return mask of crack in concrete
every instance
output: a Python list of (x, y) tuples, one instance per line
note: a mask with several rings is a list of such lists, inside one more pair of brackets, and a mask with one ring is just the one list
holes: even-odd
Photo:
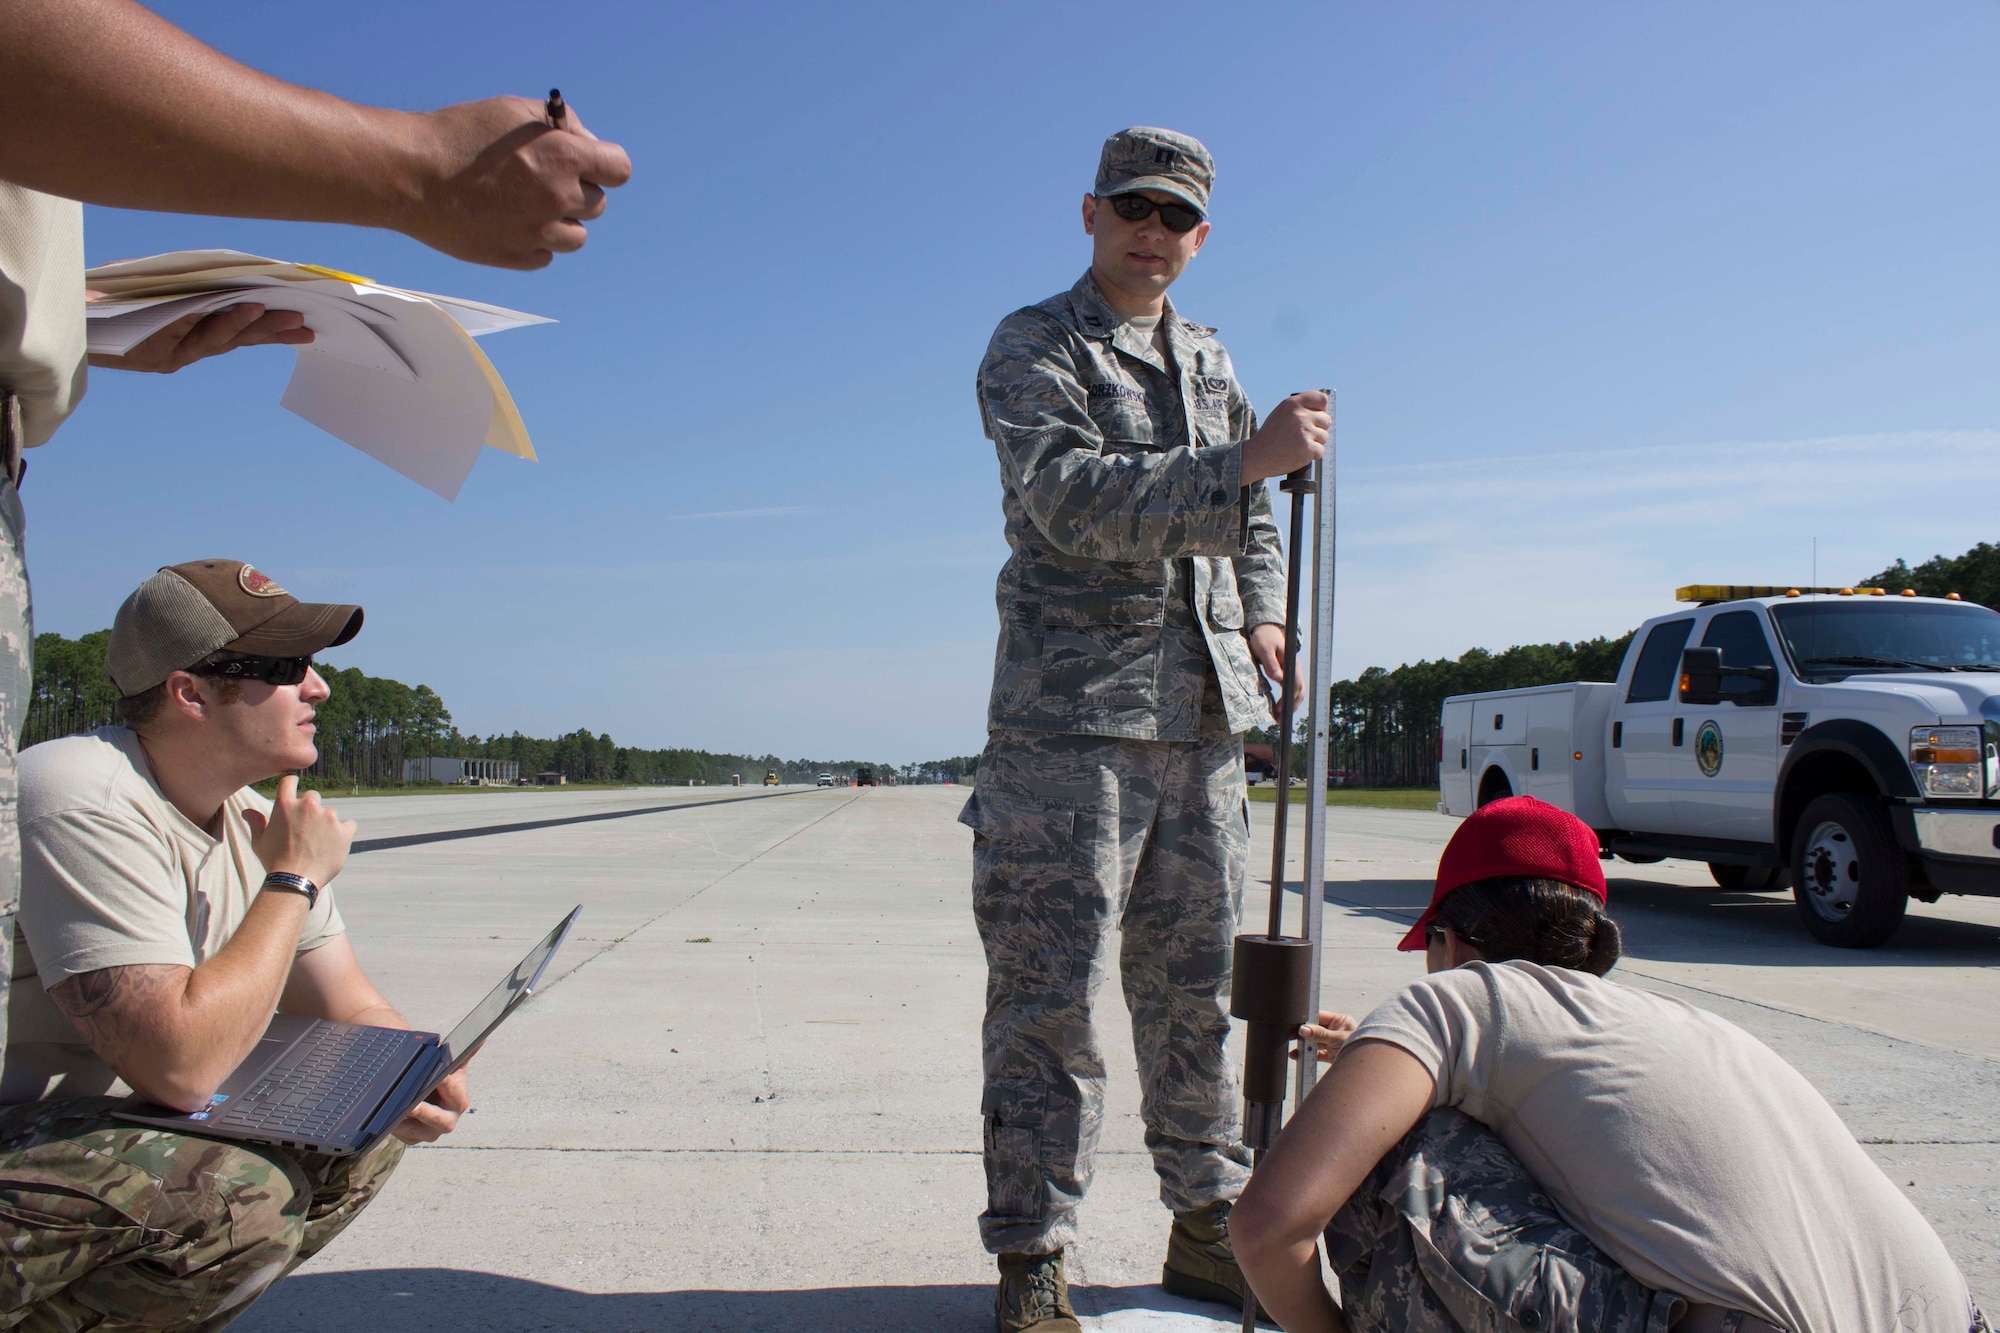
[[(547, 994), (639, 933), (676, 912), (721, 883), (858, 800), (858, 795), (849, 798), (837, 806), (746, 858), (689, 895), (615, 938), (543, 987), (541, 993)], [(750, 797), (716, 802), (710, 804), (730, 804), (770, 797)], [(807, 793), (776, 793), (772, 795), (798, 795)]]

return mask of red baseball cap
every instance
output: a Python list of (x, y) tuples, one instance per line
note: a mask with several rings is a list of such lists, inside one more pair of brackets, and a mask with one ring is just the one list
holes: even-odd
[(1450, 840), (1440, 860), (1431, 904), (1398, 945), (1400, 951), (1424, 950), (1428, 933), (1444, 898), (1456, 888), (1487, 878), (1518, 877), (1551, 879), (1586, 891), (1603, 903), (1608, 896), (1596, 834), (1579, 818), (1553, 805), (1526, 795), (1492, 801), (1466, 818)]

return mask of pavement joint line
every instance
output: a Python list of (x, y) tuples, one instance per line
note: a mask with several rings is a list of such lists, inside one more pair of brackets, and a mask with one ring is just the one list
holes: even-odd
[(1904, 1139), (1889, 1137), (1870, 1137), (1857, 1140), (1863, 1145), (1880, 1146), (1984, 1146), (2000, 1144), (2000, 1139)]
[[(1627, 972), (1656, 983), (1673, 986), (1797, 1018), (1965, 1057), (1991, 1064), (2000, 1064), (1990, 1055), (1921, 1041), (1857, 1023), (1794, 1009), (1781, 1005), (1650, 973), (1632, 965), (1632, 958), (1628, 955), (1620, 958), (1617, 966)], [(1420, 916), (1420, 911), (1387, 908), (1345, 900), (1328, 893), (1325, 900), (1342, 907), (1407, 918), (1413, 922)], [(1967, 1144), (1992, 1142), (1987, 1140), (1965, 1140)]]
[[(547, 994), (623, 943), (654, 924), (684, 907), (719, 884), (860, 799), (858, 794), (735, 865), (688, 896), (605, 943), (603, 947), (543, 987), (542, 993)], [(730, 804), (749, 800), (766, 799), (770, 796), (727, 799), (706, 804)], [(772, 795), (799, 795), (805, 792), (769, 794)]]
[[(648, 1147), (521, 1145), (478, 1145), (433, 1143), (424, 1145), (426, 1152), (484, 1153), (506, 1152), (572, 1154), (699, 1155), (871, 1157), (876, 1156), (981, 1156), (983, 1149), (976, 1147), (961, 1148), (845, 1149), (809, 1148), (707, 1147)], [(1100, 1148), (1095, 1155), (1100, 1158), (1151, 1159), (1150, 1150), (1116, 1150)]]
[(691, 802), (679, 802), (633, 809), (431, 832), (360, 840), (350, 844), (349, 855), (353, 854), (584, 823), (605, 821), (671, 811), (702, 808), (767, 799), (805, 795), (818, 789), (793, 790)]
[(1801, 1019), (1878, 1037), (1886, 1040), (1960, 1056), (1991, 1065), (2000, 1065), (2000, 1061), (1987, 1054), (1923, 1041), (1862, 1024), (1794, 1009), (1767, 1001), (1750, 998), (1672, 978), (1659, 976), (1629, 965), (1629, 959), (1620, 958), (1618, 966), (1635, 975), (1657, 983), (1676, 987)]

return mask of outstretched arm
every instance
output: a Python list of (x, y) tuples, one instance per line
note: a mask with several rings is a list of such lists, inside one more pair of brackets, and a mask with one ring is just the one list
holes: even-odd
[(584, 223), (604, 211), (603, 187), (622, 185), (631, 171), (623, 150), (594, 139), (571, 112), (566, 131), (546, 126), (539, 102), (506, 96), (421, 114), (366, 107), (264, 75), (226, 57), (131, 0), (0, 0), (0, 116), (13, 131), (0, 137), (0, 178), (51, 194), (109, 206), (232, 216), (339, 222), (398, 230), (460, 259), (510, 268), (538, 268), (585, 243)]
[(1234, 1253), (1259, 1300), (1289, 1333), (1344, 1333), (1348, 1326), (1323, 1285), (1317, 1242), (1322, 1231), (1382, 1158), (1430, 1108), (1436, 1084), (1417, 1058), (1392, 1044), (1367, 1040), (1344, 1051), (1310, 1094), (1255, 1173), (1229, 1218)]

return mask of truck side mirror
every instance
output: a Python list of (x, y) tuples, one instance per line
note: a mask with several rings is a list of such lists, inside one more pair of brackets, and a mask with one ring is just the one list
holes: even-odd
[(1689, 648), (1682, 651), (1679, 691), (1678, 696), (1681, 703), (1693, 705), (1714, 705), (1721, 699), (1722, 654), (1719, 648)]

